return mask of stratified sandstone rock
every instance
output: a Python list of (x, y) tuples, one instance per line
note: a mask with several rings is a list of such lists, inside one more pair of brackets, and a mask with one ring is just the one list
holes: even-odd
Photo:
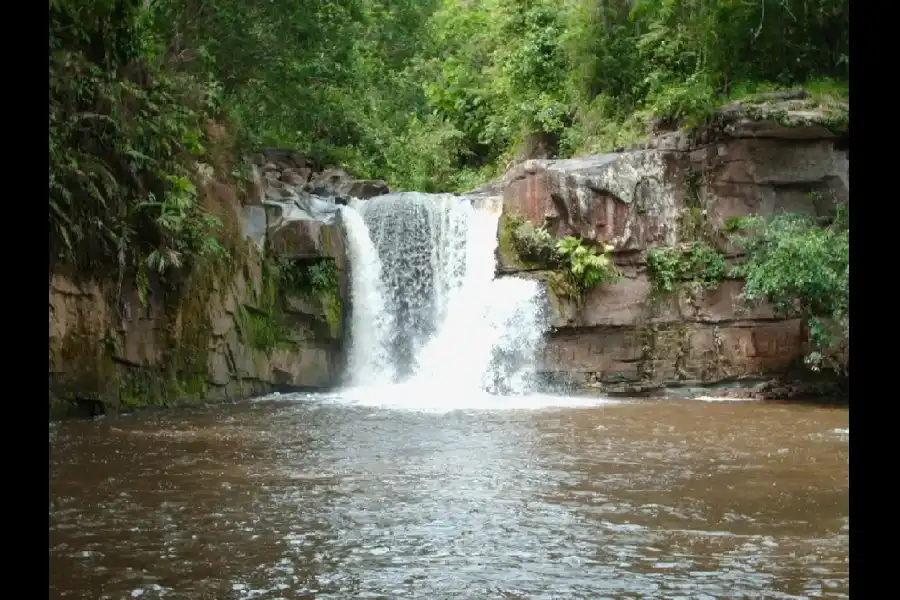
[[(51, 398), (84, 397), (99, 399), (112, 407), (183, 399), (184, 394), (195, 400), (242, 398), (284, 387), (310, 389), (336, 385), (343, 362), (344, 306), (349, 297), (343, 230), (340, 223), (337, 193), (354, 192), (361, 196), (379, 193), (379, 182), (357, 181), (342, 171), (336, 188), (319, 197), (304, 191), (311, 176), (323, 170), (311, 161), (288, 150), (268, 149), (251, 159), (254, 181), (250, 196), (240, 201), (232, 189), (210, 179), (204, 183), (209, 210), (249, 243), (237, 254), (242, 263), (228, 267), (221, 264), (191, 275), (177, 306), (172, 306), (154, 280), (145, 298), (134, 282), (78, 282), (60, 273), (50, 276), (50, 362)], [(324, 294), (313, 290), (278, 290), (278, 308), (272, 306), (273, 269), (263, 269), (263, 254), (270, 251), (277, 259), (308, 265), (324, 261), (334, 263), (338, 286)], [(276, 309), (282, 342), (263, 351), (251, 338), (254, 320), (268, 319)]]
[(667, 153), (659, 151), (637, 151), (621, 154), (611, 154), (566, 160), (529, 160), (515, 167), (503, 177), (504, 215), (521, 215), (538, 225), (545, 226), (554, 236), (576, 235), (588, 240), (611, 244), (618, 250), (643, 249), (651, 245), (674, 244), (677, 240), (676, 220), (678, 205), (678, 167)]
[(557, 295), (549, 284), (550, 328), (541, 367), (548, 380), (608, 392), (633, 393), (670, 386), (705, 385), (736, 379), (773, 379), (795, 365), (805, 352), (805, 339), (799, 318), (777, 319), (769, 306), (747, 311), (740, 304), (741, 281), (724, 281), (717, 290), (684, 289), (665, 295), (655, 292), (645, 267), (647, 249), (703, 240), (730, 254), (737, 252), (721, 233), (731, 217), (789, 212), (830, 215), (837, 204), (849, 202), (849, 149), (839, 132), (821, 124), (832, 116), (816, 114), (796, 98), (777, 105), (725, 108), (715, 126), (700, 131), (667, 133), (629, 151), (569, 160), (530, 160), (510, 168), (498, 186), (478, 191), (502, 194), (503, 208), (499, 231), (498, 272), (546, 279), (549, 273), (524, 269), (509, 247), (507, 225), (513, 217), (525, 218), (558, 238), (573, 234), (589, 241), (613, 245), (615, 258), (626, 274), (618, 283), (595, 288), (579, 303)]

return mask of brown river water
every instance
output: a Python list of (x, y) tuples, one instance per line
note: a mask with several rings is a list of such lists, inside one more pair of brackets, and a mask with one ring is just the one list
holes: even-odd
[(539, 401), (524, 407), (436, 411), (349, 405), (333, 395), (299, 395), (254, 402), (50, 424), (50, 598), (100, 599), (154, 598), (235, 600), (249, 598), (584, 599), (849, 598), (848, 409), (757, 402), (631, 401), (544, 406)]

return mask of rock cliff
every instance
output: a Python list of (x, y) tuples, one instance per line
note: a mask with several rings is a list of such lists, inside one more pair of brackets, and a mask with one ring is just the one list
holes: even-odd
[(235, 251), (228, 258), (199, 265), (174, 286), (150, 277), (141, 286), (136, 278), (84, 281), (60, 272), (51, 274), (49, 289), (50, 412), (59, 415), (87, 408), (90, 413), (141, 405), (247, 397), (280, 388), (313, 389), (334, 385), (340, 376), (344, 360), (343, 343), (348, 292), (347, 263), (337, 207), (349, 197), (369, 197), (389, 191), (383, 181), (359, 181), (340, 169), (325, 169), (287, 150), (270, 149), (250, 159), (252, 186), (242, 201), (235, 189), (209, 178), (201, 185), (203, 206), (222, 221), (227, 234), (236, 237)]
[(558, 238), (569, 235), (614, 246), (613, 256), (623, 275), (618, 283), (596, 287), (577, 303), (547, 285), (551, 303), (551, 328), (540, 368), (549, 381), (607, 393), (633, 393), (667, 388), (764, 381), (786, 374), (803, 355), (806, 338), (799, 318), (778, 318), (768, 306), (746, 311), (738, 300), (743, 282), (726, 279), (711, 287), (684, 280), (669, 292), (661, 292), (648, 267), (648, 250), (665, 247), (683, 253), (700, 244), (720, 254), (725, 261), (739, 260), (741, 255), (725, 234), (734, 217), (791, 212), (830, 215), (838, 203), (849, 202), (849, 109), (844, 105), (817, 108), (802, 98), (727, 106), (703, 129), (662, 134), (642, 146), (611, 154), (567, 160), (529, 160), (510, 169), (498, 185), (504, 204), (498, 234), (498, 272), (548, 279), (548, 272), (521, 259), (510, 241), (510, 227), (527, 220)]

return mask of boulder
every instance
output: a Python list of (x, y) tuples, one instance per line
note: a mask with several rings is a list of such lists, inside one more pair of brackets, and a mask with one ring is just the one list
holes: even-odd
[(378, 180), (354, 180), (350, 181), (346, 181), (338, 187), (338, 196), (362, 199), (368, 199), (373, 197), (390, 193), (389, 189), (385, 181)]
[(277, 255), (292, 259), (310, 259), (327, 256), (338, 260), (342, 269), (344, 252), (343, 239), (343, 232), (338, 221), (338, 207), (333, 198), (325, 198), (305, 194), (292, 200), (279, 202), (269, 201), (264, 202), (267, 218), (267, 235), (273, 252)]
[(308, 182), (312, 172), (309, 168), (290, 168), (283, 171), (280, 176), (280, 181), (288, 185), (301, 188)]
[(276, 255), (291, 259), (313, 259), (324, 256), (335, 256), (342, 251), (341, 233), (338, 227), (313, 220), (290, 220), (269, 231), (269, 237), (272, 250)]
[(353, 181), (353, 177), (343, 169), (339, 168), (331, 168), (319, 173), (313, 174), (304, 189), (311, 194), (319, 196), (336, 196), (341, 195), (340, 192), (341, 187)]
[(646, 150), (566, 160), (530, 160), (514, 167), (503, 179), (503, 210), (505, 215), (518, 215), (546, 228), (556, 237), (575, 235), (590, 241), (611, 244), (618, 251), (644, 249), (652, 245), (673, 244), (677, 241), (678, 184), (670, 156), (661, 151)]
[(389, 189), (384, 181), (376, 180), (358, 180), (341, 168), (333, 168), (312, 175), (304, 190), (314, 195), (323, 196), (366, 199), (389, 193)]

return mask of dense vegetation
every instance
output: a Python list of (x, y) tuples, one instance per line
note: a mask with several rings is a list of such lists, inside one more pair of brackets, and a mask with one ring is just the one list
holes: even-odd
[(683, 288), (690, 292), (716, 289), (726, 278), (738, 278), (746, 281), (740, 300), (747, 308), (767, 301), (780, 317), (800, 316), (803, 320), (809, 345), (804, 363), (814, 371), (827, 370), (849, 376), (849, 206), (839, 206), (835, 218), (822, 222), (805, 215), (779, 214), (770, 218), (750, 217), (735, 219), (730, 225), (729, 237), (743, 249), (740, 259), (730, 267), (721, 251), (702, 241), (679, 246), (649, 249), (646, 267), (657, 294), (669, 294)]
[(531, 222), (518, 215), (505, 215), (501, 221), (498, 241), (501, 253), (522, 268), (551, 271), (548, 282), (557, 296), (566, 297), (581, 305), (587, 292), (597, 286), (618, 281), (621, 275), (612, 258), (613, 246), (605, 245), (599, 249), (575, 236), (567, 236), (557, 239), (544, 227), (537, 227)]
[(743, 231), (740, 237), (748, 252), (748, 260), (735, 268), (733, 274), (747, 280), (742, 298), (751, 304), (761, 301), (770, 302), (781, 315), (798, 314), (804, 318), (811, 347), (805, 363), (814, 370), (826, 369), (849, 375), (849, 207), (841, 207), (835, 220), (824, 227), (809, 218), (796, 215), (779, 215), (767, 222), (758, 217), (743, 219), (741, 225)]
[[(115, 274), (180, 271), (202, 257), (230, 252), (222, 224), (204, 204), (199, 183), (212, 172), (220, 179), (239, 176), (236, 157), (250, 148), (266, 145), (294, 148), (328, 162), (341, 162), (359, 176), (385, 179), (395, 188), (427, 191), (465, 189), (501, 171), (512, 158), (539, 153), (558, 156), (612, 149), (661, 128), (694, 124), (723, 101), (757, 91), (801, 85), (846, 98), (849, 73), (848, 0), (275, 0), (50, 0), (50, 269), (60, 265)], [(777, 290), (759, 282), (783, 264), (777, 251), (748, 273), (750, 297), (824, 292), (786, 284)], [(805, 235), (786, 226), (774, 231)]]

